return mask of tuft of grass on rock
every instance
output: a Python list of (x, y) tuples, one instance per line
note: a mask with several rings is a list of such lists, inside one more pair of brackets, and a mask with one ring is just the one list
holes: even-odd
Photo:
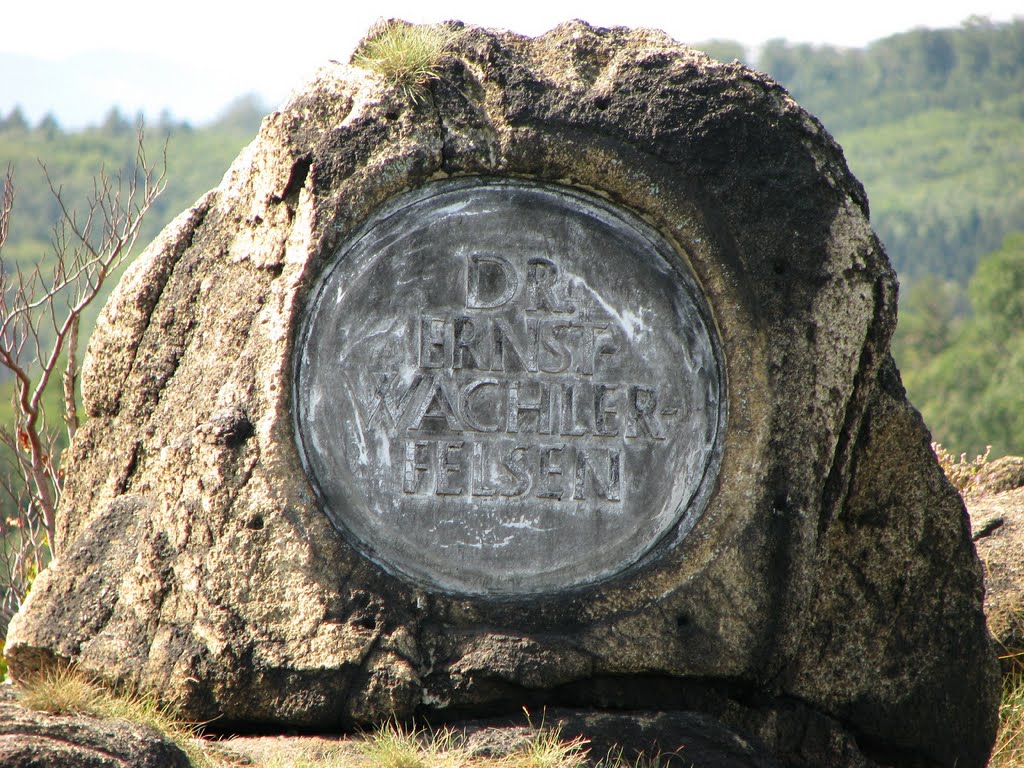
[(103, 686), (94, 678), (69, 665), (57, 665), (23, 682), (17, 695), (19, 702), (27, 708), (52, 714), (81, 715), (109, 719), (118, 719), (151, 728), (165, 735), (182, 749), (196, 768), (213, 768), (217, 764), (206, 755), (198, 739), (200, 726), (182, 719), (171, 709), (160, 704), (154, 695), (124, 694), (114, 693)]
[(413, 101), (418, 101), (422, 98), (429, 83), (440, 78), (441, 67), (452, 46), (462, 32), (448, 25), (413, 25), (393, 20), (380, 24), (367, 38), (353, 56), (353, 63), (367, 68), (381, 75), (392, 85)]

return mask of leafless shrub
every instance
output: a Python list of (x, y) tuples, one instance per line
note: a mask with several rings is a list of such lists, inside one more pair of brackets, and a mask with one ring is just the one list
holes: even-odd
[[(0, 442), (7, 447), (11, 464), (7, 477), (0, 477), (0, 494), (7, 494), (16, 512), (0, 520), (0, 578), (8, 583), (0, 583), (0, 637), (6, 634), (7, 623), (24, 598), (35, 574), (48, 562), (54, 543), (55, 515), (61, 494), (60, 448), (62, 431), (71, 439), (78, 427), (77, 384), (79, 373), (79, 331), (82, 315), (130, 254), (139, 236), (143, 219), (164, 186), (166, 157), (159, 175), (147, 162), (140, 130), (134, 163), (127, 172), (110, 175), (102, 171), (95, 177), (93, 191), (81, 213), (70, 205), (44, 165), (43, 171), (60, 212), (52, 237), (50, 258), (27, 270), (7, 262), (2, 255), (15, 205), (15, 184), (10, 167), (5, 174), (0, 209), (0, 364), (13, 380), (13, 423), (0, 426)], [(60, 418), (47, 421), (43, 399), (59, 379), (63, 392)]]

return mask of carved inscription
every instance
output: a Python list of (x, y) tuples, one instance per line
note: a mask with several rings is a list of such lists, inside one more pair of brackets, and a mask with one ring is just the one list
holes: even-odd
[(394, 203), (347, 243), (316, 293), (300, 342), (295, 389), (298, 445), (328, 516), (363, 552), (388, 569), (443, 590), (483, 594), (533, 593), (583, 585), (616, 573), (644, 556), (671, 528), (693, 526), (708, 493), (724, 419), (719, 356), (700, 296), (671, 247), (631, 215), (576, 192), (536, 184), (468, 181), (442, 183)]
[[(532, 495), (538, 499), (571, 503), (596, 498), (613, 504), (623, 501), (624, 445), (626, 440), (665, 440), (667, 420), (672, 420), (680, 409), (660, 403), (655, 383), (622, 381), (614, 360), (628, 349), (628, 340), (600, 307), (593, 307), (588, 320), (579, 319), (570, 282), (562, 278), (556, 260), (540, 257), (510, 258), (472, 254), (465, 261), (465, 298), (454, 311), (442, 314), (435, 310), (411, 312), (410, 349), (387, 370), (375, 371), (362, 403), (363, 419), (371, 430), (383, 430), (392, 441), (401, 441), (400, 454), (392, 464), (395, 486), (405, 494), (470, 497), (486, 502)], [(399, 368), (411, 358), (417, 362), (413, 375), (403, 374)]]

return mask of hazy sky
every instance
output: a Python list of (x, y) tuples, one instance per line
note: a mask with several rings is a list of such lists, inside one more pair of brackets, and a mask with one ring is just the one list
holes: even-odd
[[(214, 116), (228, 101), (241, 94), (255, 91), (273, 106), (327, 59), (345, 59), (368, 26), (381, 17), (397, 17), (420, 23), (453, 19), (536, 35), (567, 19), (580, 18), (597, 25), (653, 26), (683, 42), (694, 43), (715, 38), (733, 39), (752, 47), (771, 38), (858, 47), (885, 36), (920, 26), (955, 27), (972, 14), (1003, 20), (1024, 15), (1024, 0), (931, 0), (925, 1), (882, 0), (834, 3), (787, 0), (710, 0), (654, 3), (646, 0), (567, 0), (492, 2), (477, 0), (367, 2), (288, 0), (252, 0), (228, 5), (217, 0), (180, 0), (160, 5), (132, 0), (68, 1), (4, 0), (0, 54), (20, 54), (53, 62), (33, 83), (19, 81), (19, 71), (0, 73), (0, 112), (20, 102), (31, 120), (50, 110), (67, 123), (96, 119), (116, 102), (129, 114), (142, 110), (153, 116), (166, 107), (177, 117), (201, 122)], [(127, 56), (84, 56), (95, 52), (131, 54)], [(86, 73), (87, 85), (76, 82), (75, 73)]]

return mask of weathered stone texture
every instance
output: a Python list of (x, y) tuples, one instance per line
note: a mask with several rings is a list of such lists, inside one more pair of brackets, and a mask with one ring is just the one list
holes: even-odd
[[(907, 403), (888, 355), (896, 302), (896, 279), (868, 222), (867, 199), (832, 138), (777, 83), (738, 64), (720, 64), (651, 30), (594, 29), (574, 21), (536, 39), (467, 27), (424, 98), (413, 102), (365, 68), (331, 64), (272, 116), (215, 189), (173, 223), (132, 267), (104, 311), (89, 349), (82, 387), (89, 418), (75, 439), (60, 520), (57, 557), (12, 625), (7, 654), (15, 675), (27, 675), (51, 659), (68, 660), (115, 683), (154, 689), (203, 721), (335, 729), (391, 718), (518, 712), (521, 704), (636, 706), (706, 712), (729, 727), (777, 734), (772, 744), (795, 765), (984, 765), (994, 735), (997, 677), (981, 610), (980, 574), (962, 504), (941, 477), (919, 418)], [(717, 487), (692, 533), (670, 532), (650, 561), (606, 582), (567, 592), (499, 600), (432, 593), (380, 570), (348, 544), (320, 509), (295, 448), (291, 393), (294, 347), (306, 302), (339, 244), (384, 201), (436, 179), (475, 174), (534, 179), (589, 190), (641, 216), (674, 243), (706, 295), (724, 349), (728, 418)], [(792, 757), (800, 733), (823, 716), (848, 730), (812, 760)]]
[[(804, 637), (804, 665), (792, 689), (800, 696), (814, 697), (845, 721), (862, 723), (864, 730), (893, 748), (914, 749), (921, 739), (942, 740), (939, 711), (956, 708), (978, 733), (990, 728), (991, 710), (977, 705), (977, 690), (965, 679), (947, 675), (966, 659), (991, 659), (990, 639), (976, 630), (982, 597), (980, 571), (969, 536), (969, 521), (961, 498), (934, 461), (928, 433), (919, 414), (909, 405), (895, 368), (891, 364), (882, 370), (875, 398), (865, 418), (851, 472), (849, 492), (845, 506), (832, 520), (824, 521), (822, 565), (809, 628)], [(871, 678), (864, 675), (865, 664), (876, 669)], [(985, 667), (985, 679), (991, 681), (991, 665)]]

